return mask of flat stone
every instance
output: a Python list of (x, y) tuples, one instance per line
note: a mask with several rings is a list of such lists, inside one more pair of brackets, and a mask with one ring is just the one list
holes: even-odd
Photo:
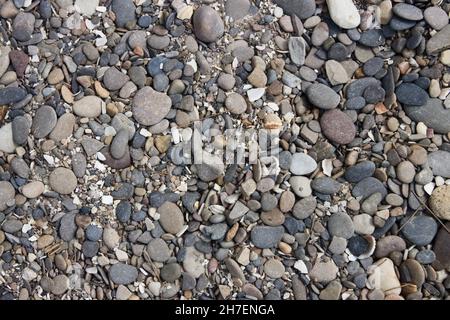
[(406, 20), (419, 21), (423, 19), (423, 14), (421, 10), (417, 7), (413, 5), (404, 3), (399, 3), (394, 6), (393, 9), (394, 14)]
[(24, 42), (30, 40), (32, 34), (34, 30), (35, 17), (32, 13), (26, 12), (19, 12), (13, 21), (12, 29), (13, 29), (12, 35), (16, 40)]
[(15, 195), (15, 190), (13, 186), (7, 181), (0, 181), (0, 211), (4, 211), (8, 206), (14, 199)]
[(40, 139), (46, 137), (53, 130), (56, 125), (57, 121), (57, 116), (55, 111), (51, 106), (44, 105), (37, 110), (34, 117), (32, 122), (31, 131), (35, 138)]
[(124, 285), (129, 284), (133, 282), (137, 279), (138, 275), (138, 270), (133, 266), (122, 263), (118, 263), (113, 265), (112, 265), (109, 270), (109, 276), (111, 281), (116, 284), (120, 284)]
[(346, 239), (350, 239), (354, 233), (354, 226), (351, 218), (347, 214), (343, 213), (336, 213), (332, 214), (328, 221), (328, 224), (327, 224), (330, 235)]
[(290, 37), (288, 43), (288, 45), (290, 57), (293, 63), (300, 66), (304, 64), (305, 63), (306, 49), (306, 44), (303, 38), (301, 37)]
[(276, 279), (280, 278), (284, 275), (285, 269), (284, 265), (278, 260), (274, 259), (269, 259), (264, 265), (264, 271), (269, 278)]
[(224, 24), (220, 16), (217, 11), (212, 8), (208, 6), (202, 6), (195, 11), (193, 17), (193, 25), (195, 36), (201, 41), (208, 43), (217, 41), (224, 33)]
[(65, 275), (57, 275), (57, 276), (53, 278), (53, 282), (52, 289), (51, 289), (53, 294), (59, 296), (64, 294), (69, 288), (70, 282), (69, 278)]
[(322, 194), (333, 194), (337, 193), (340, 189), (342, 185), (342, 184), (331, 178), (326, 176), (321, 176), (323, 177), (318, 177), (313, 180), (311, 184), (311, 188), (316, 191)]
[(399, 295), (401, 292), (401, 285), (395, 271), (394, 264), (391, 260), (387, 258), (383, 258), (375, 262), (375, 264), (370, 267), (372, 272), (369, 277), (368, 280), (376, 290), (377, 289), (383, 291), (385, 295)]
[(332, 85), (344, 84), (347, 83), (350, 79), (345, 69), (341, 63), (335, 60), (327, 60), (326, 64), (325, 65), (326, 73), (329, 80)]
[(334, 90), (327, 86), (319, 83), (315, 83), (307, 87), (306, 94), (310, 102), (315, 106), (319, 108), (327, 110), (332, 109), (337, 107), (340, 101), (340, 97)]
[(347, 144), (353, 141), (355, 137), (356, 133), (356, 129), (351, 118), (343, 112), (337, 109), (333, 109), (328, 111), (324, 113), (320, 119), (320, 123), (322, 132), (327, 138), (333, 142), (340, 144)]
[[(436, 237), (433, 248), (434, 252), (436, 255), (436, 259), (440, 264), (443, 268), (449, 268), (450, 266), (450, 235), (445, 228), (441, 227)], [(447, 229), (450, 229), (450, 224), (448, 221), (445, 225)]]
[(159, 207), (157, 211), (160, 215), (159, 223), (160, 223), (163, 229), (167, 232), (175, 235), (180, 232), (184, 225), (184, 219), (183, 215), (181, 211), (177, 205), (171, 202), (166, 202)]
[(8, 123), (0, 127), (0, 151), (7, 153), (14, 153), (16, 148), (16, 143), (15, 145), (14, 141), (12, 124)]
[(403, 252), (406, 248), (406, 244), (404, 240), (400, 237), (398, 236), (391, 235), (382, 238), (378, 240), (375, 252), (375, 256), (378, 258), (386, 257), (387, 256), (392, 252)]
[(441, 8), (438, 6), (429, 6), (423, 13), (425, 21), (435, 30), (440, 30), (446, 26), (449, 22), (449, 17), (447, 13)]
[(240, 20), (248, 14), (250, 7), (250, 1), (248, 0), (227, 0), (225, 3), (225, 11), (227, 15), (231, 17), (236, 21)]
[(450, 110), (446, 109), (443, 104), (441, 100), (432, 98), (434, 99), (428, 99), (424, 105), (415, 107), (411, 106), (404, 106), (404, 109), (407, 115), (413, 120), (417, 122), (423, 122), (428, 128), (433, 128), (436, 133), (440, 133), (445, 134), (450, 132)]
[(115, 14), (116, 18), (115, 22), (118, 27), (125, 27), (131, 23), (135, 22), (136, 18), (135, 13), (136, 8), (133, 1), (131, 0), (113, 0), (112, 3), (111, 8), (112, 10)]
[(325, 289), (322, 290), (319, 296), (320, 300), (339, 300), (342, 289), (342, 285), (339, 280), (334, 280), (327, 285)]
[(28, 138), (29, 133), (31, 128), (31, 124), (29, 120), (24, 116), (18, 116), (18, 117), (13, 118), (11, 130), (12, 128), (12, 134), (14, 143), (18, 145), (22, 145), (26, 143)]
[(290, 15), (294, 14), (301, 19), (306, 19), (310, 17), (314, 14), (316, 8), (316, 4), (314, 0), (300, 0), (296, 1), (286, 0), (274, 0), (275, 4), (282, 8), (285, 14), (289, 14)]
[(185, 257), (183, 261), (183, 267), (185, 271), (186, 272), (191, 276), (196, 279), (200, 277), (205, 272), (205, 268), (204, 264), (205, 258), (204, 254), (200, 252), (193, 247), (186, 247)]
[(68, 138), (72, 135), (76, 122), (76, 120), (75, 116), (71, 113), (64, 113), (58, 120), (55, 127), (54, 128), (51, 132), (49, 137), (56, 142), (60, 142), (60, 141)]
[(326, 284), (334, 280), (337, 276), (338, 268), (332, 259), (323, 255), (322, 257), (317, 259), (313, 267), (309, 273), (310, 278), (315, 282), (322, 283)]
[(363, 78), (352, 81), (347, 87), (346, 92), (347, 99), (349, 99), (357, 97), (362, 97), (364, 92), (368, 87), (372, 86), (376, 86), (380, 85), (380, 83), (377, 79), (369, 77), (365, 78)]
[(95, 118), (99, 116), (101, 114), (102, 110), (102, 106), (104, 103), (99, 97), (93, 96), (86, 96), (81, 99), (76, 101), (73, 105), (73, 111), (77, 116), (91, 118)]
[(415, 168), (413, 164), (409, 161), (403, 161), (398, 164), (396, 171), (397, 177), (401, 182), (406, 183), (410, 183), (414, 180), (415, 172)]
[(429, 96), (427, 92), (418, 86), (414, 84), (410, 83), (403, 83), (397, 87), (396, 92), (397, 99), (403, 104), (410, 106), (421, 106), (427, 103)]
[(304, 198), (309, 196), (312, 194), (311, 183), (310, 179), (307, 178), (302, 176), (292, 176), (289, 180), (289, 182), (294, 193), (298, 196)]
[(16, 157), (11, 160), (10, 164), (13, 171), (16, 174), (20, 177), (26, 179), (30, 176), (31, 170), (28, 165), (23, 158)]
[(369, 47), (377, 47), (384, 44), (385, 40), (385, 38), (381, 30), (382, 29), (372, 29), (365, 31), (362, 33), (360, 38), (358, 42), (363, 45)]
[(59, 228), (59, 235), (61, 239), (67, 242), (71, 241), (75, 236), (76, 230), (77, 230), (77, 226), (75, 223), (75, 214), (73, 213), (67, 213), (61, 218)]
[(311, 173), (316, 170), (317, 166), (316, 162), (313, 158), (308, 155), (304, 153), (295, 153), (292, 157), (292, 161), (290, 166), (290, 170), (292, 174), (297, 175), (307, 175)]
[(49, 179), (49, 183), (51, 188), (55, 191), (63, 195), (70, 194), (76, 189), (77, 185), (77, 179), (72, 170), (62, 167), (58, 167), (50, 174)]
[(231, 113), (236, 114), (240, 114), (244, 113), (247, 109), (247, 104), (244, 98), (244, 97), (237, 93), (234, 93), (234, 92), (227, 96), (227, 97), (225, 101), (225, 106)]
[(110, 152), (112, 156), (116, 159), (120, 159), (126, 154), (128, 147), (129, 134), (127, 130), (125, 129), (121, 129), (114, 137), (111, 144), (110, 148)]
[(426, 49), (428, 54), (432, 55), (437, 54), (446, 49), (450, 48), (450, 24), (447, 24), (447, 25), (429, 39), (426, 44)]
[(164, 240), (160, 239), (154, 239), (149, 242), (149, 243), (147, 247), (147, 251), (151, 259), (156, 262), (163, 262), (167, 261), (170, 257), (170, 250), (167, 244)]
[(121, 89), (129, 79), (129, 77), (125, 74), (114, 67), (110, 67), (105, 73), (103, 77), (103, 82), (106, 88), (113, 91)]
[(359, 182), (353, 187), (352, 194), (355, 197), (361, 197), (363, 201), (365, 199), (369, 196), (377, 192), (382, 194), (382, 198), (383, 198), (387, 195), (387, 191), (386, 188), (381, 181), (373, 177), (367, 177), (369, 178), (365, 178)]
[[(250, 209), (244, 204), (241, 201), (237, 201), (230, 212), (228, 216), (228, 217), (230, 220), (234, 220), (239, 218), (245, 215)], [(255, 188), (256, 190), (256, 186), (255, 184)]]
[(224, 174), (225, 170), (225, 166), (224, 166), (223, 161), (219, 156), (211, 154), (203, 150), (202, 155), (201, 164), (197, 164), (195, 165), (197, 172), (198, 177), (203, 181), (208, 182), (212, 181), (216, 179), (220, 176)]
[(360, 23), (361, 18), (357, 9), (352, 0), (327, 0), (327, 4), (330, 16), (335, 24), (344, 29), (352, 29), (357, 27)]
[(365, 160), (358, 163), (350, 167), (346, 168), (345, 174), (344, 176), (347, 181), (352, 183), (356, 183), (364, 179), (365, 178), (372, 176), (375, 171), (376, 166), (374, 162)]
[(450, 152), (439, 150), (438, 151), (432, 152), (428, 154), (428, 159), (427, 163), (430, 168), (431, 168), (434, 175), (443, 177), (444, 178), (450, 178)]
[(256, 226), (252, 229), (250, 237), (253, 244), (258, 248), (264, 249), (265, 248), (272, 248), (277, 246), (282, 237), (284, 233), (284, 228), (281, 226), (274, 227), (268, 226)]
[(405, 223), (402, 229), (402, 233), (408, 241), (418, 246), (424, 246), (430, 244), (434, 238), (438, 230), (438, 226), (436, 221), (431, 217), (422, 215), (420, 216), (416, 216), (411, 219)]
[(307, 218), (313, 213), (317, 206), (317, 200), (313, 197), (310, 196), (302, 199), (297, 202), (294, 206), (292, 213), (297, 219), (301, 219), (302, 220)]
[(158, 123), (166, 117), (170, 110), (172, 103), (170, 99), (166, 94), (157, 92), (150, 87), (144, 87), (137, 92), (133, 99), (132, 110), (134, 119), (139, 123), (146, 126), (150, 126)]
[(22, 194), (26, 197), (30, 199), (36, 198), (41, 195), (44, 191), (45, 187), (43, 183), (39, 181), (32, 181), (23, 186), (21, 190)]
[(5, 88), (1, 88), (0, 91), (0, 105), (5, 105), (15, 103), (20, 101), (26, 97), (27, 93), (24, 88), (18, 87), (7, 87)]

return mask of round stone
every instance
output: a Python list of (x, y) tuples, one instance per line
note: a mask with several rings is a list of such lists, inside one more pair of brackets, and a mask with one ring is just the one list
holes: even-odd
[(449, 22), (449, 17), (447, 13), (441, 8), (438, 6), (431, 6), (424, 10), (424, 18), (427, 23), (433, 28), (436, 30), (440, 30), (444, 28)]
[(158, 238), (150, 241), (147, 247), (147, 251), (151, 259), (156, 262), (163, 262), (167, 261), (170, 257), (170, 250), (167, 244), (164, 240)]
[(285, 267), (284, 266), (279, 260), (273, 259), (269, 259), (264, 265), (264, 271), (269, 278), (277, 279), (282, 277), (285, 271)]
[(57, 121), (57, 117), (56, 113), (52, 107), (44, 105), (37, 110), (34, 117), (32, 122), (31, 131), (35, 138), (40, 139), (46, 137), (53, 129), (56, 125)]
[(91, 118), (95, 118), (99, 116), (101, 114), (102, 110), (103, 101), (98, 97), (94, 96), (86, 96), (81, 99), (76, 101), (73, 105), (73, 111), (77, 116)]
[(224, 24), (218, 12), (212, 8), (208, 6), (202, 6), (194, 12), (193, 19), (193, 27), (195, 35), (199, 40), (208, 43), (217, 41), (224, 33)]
[(401, 182), (406, 183), (410, 183), (414, 180), (415, 172), (415, 168), (413, 164), (409, 161), (401, 161), (403, 162), (399, 163), (396, 169), (397, 177)]
[(413, 5), (404, 3), (399, 3), (393, 7), (393, 10), (394, 14), (401, 18), (408, 20), (415, 21), (419, 21), (423, 19), (423, 14), (420, 8), (417, 7)]
[(15, 195), (15, 190), (11, 183), (7, 181), (0, 181), (0, 211), (6, 210), (8, 206), (14, 204), (11, 202), (13, 202)]
[(24, 196), (30, 199), (36, 198), (41, 195), (44, 191), (45, 187), (43, 183), (39, 181), (32, 181), (34, 182), (30, 182), (23, 186), (21, 191)]
[(133, 282), (137, 279), (138, 275), (138, 270), (133, 266), (122, 263), (119, 263), (112, 265), (109, 270), (109, 276), (112, 282), (119, 285), (125, 285), (129, 284)]
[(293, 209), (292, 214), (298, 219), (305, 219), (309, 217), (314, 211), (315, 210), (317, 205), (317, 201), (316, 198), (312, 197), (306, 197), (306, 198), (299, 200), (295, 205)]
[(323, 134), (331, 141), (340, 144), (347, 144), (353, 141), (355, 137), (356, 133), (356, 129), (351, 118), (343, 112), (337, 109), (325, 111), (320, 120), (320, 123)]
[(328, 109), (332, 109), (337, 107), (340, 101), (340, 97), (334, 90), (327, 86), (323, 84), (318, 83), (314, 83), (309, 86), (306, 91), (306, 94), (310, 102), (315, 106), (319, 108), (327, 110)]
[(49, 183), (51, 188), (55, 191), (61, 194), (70, 194), (74, 191), (77, 186), (77, 179), (73, 172), (69, 169), (61, 167), (58, 167), (50, 174), (49, 179)]
[(164, 265), (160, 272), (160, 275), (163, 280), (169, 282), (173, 282), (179, 278), (180, 278), (181, 274), (181, 266), (176, 263), (171, 263)]
[(450, 185), (445, 185), (437, 188), (432, 192), (429, 202), (430, 207), (439, 219), (440, 218), (446, 220), (450, 220)]
[(159, 221), (163, 229), (167, 232), (175, 235), (180, 232), (184, 225), (184, 220), (183, 215), (181, 211), (177, 205), (171, 202), (166, 202), (159, 207), (157, 211), (161, 215)]
[(345, 239), (349, 239), (353, 236), (354, 232), (354, 226), (351, 218), (345, 213), (336, 213), (331, 215), (328, 221), (328, 228), (330, 235), (343, 238)]
[(396, 92), (397, 99), (403, 104), (410, 106), (421, 106), (425, 104), (429, 98), (428, 94), (425, 90), (418, 86), (412, 83), (403, 83), (397, 87)]
[(431, 217), (421, 215), (423, 216), (416, 216), (410, 219), (405, 222), (402, 228), (402, 233), (408, 241), (418, 246), (424, 246), (430, 244), (434, 238), (438, 230), (438, 226), (436, 221)]
[(309, 196), (312, 194), (311, 183), (310, 179), (307, 178), (302, 176), (294, 176), (289, 179), (289, 182), (291, 186), (294, 193), (298, 196), (304, 198)]
[(244, 98), (244, 97), (237, 93), (230, 93), (232, 94), (228, 95), (225, 101), (225, 105), (226, 107), (231, 113), (236, 114), (241, 114), (245, 112), (247, 108), (247, 104)]
[(316, 162), (313, 158), (308, 155), (304, 153), (295, 153), (292, 157), (290, 168), (290, 171), (295, 175), (307, 175), (313, 172), (317, 168), (317, 164)]
[(344, 176), (346, 180), (352, 183), (356, 183), (364, 179), (365, 178), (372, 176), (375, 171), (376, 166), (374, 162), (365, 160), (358, 163), (352, 166), (347, 168)]
[(52, 293), (55, 295), (61, 295), (65, 293), (69, 288), (70, 282), (69, 283), (69, 278), (65, 275), (57, 275), (54, 279), (53, 277)]
[(157, 92), (150, 87), (144, 87), (137, 92), (133, 99), (132, 108), (133, 116), (136, 121), (141, 124), (146, 126), (150, 126), (158, 123), (162, 121), (166, 116), (169, 112), (172, 104), (171, 100), (166, 94)]

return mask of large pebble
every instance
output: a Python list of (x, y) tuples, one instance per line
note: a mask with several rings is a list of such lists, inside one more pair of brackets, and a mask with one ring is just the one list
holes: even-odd
[(133, 116), (137, 122), (141, 124), (146, 126), (150, 126), (158, 123), (166, 117), (170, 110), (172, 103), (170, 99), (166, 94), (157, 92), (150, 87), (144, 87), (138, 91), (134, 97), (132, 106)]
[(352, 29), (357, 27), (360, 23), (361, 19), (358, 11), (355, 5), (352, 0), (327, 0), (327, 4), (330, 15), (333, 21), (340, 27), (344, 29)]
[(315, 0), (298, 0), (294, 1), (290, 0), (275, 0), (274, 2), (280, 7), (284, 10), (284, 13), (289, 14), (295, 14), (298, 18), (302, 19), (306, 19), (310, 17), (314, 14), (316, 7)]
[(133, 1), (134, 0), (113, 0), (112, 3), (111, 8), (114, 13), (116, 17), (115, 23), (116, 23), (118, 27), (123, 27), (128, 26), (126, 25), (132, 23), (136, 20), (135, 13), (136, 8)]
[(331, 141), (340, 144), (347, 144), (353, 141), (355, 137), (356, 133), (356, 129), (351, 118), (343, 112), (337, 109), (333, 109), (328, 111), (323, 114), (320, 120), (320, 123), (323, 134)]
[(120, 284), (124, 285), (129, 284), (133, 282), (137, 279), (138, 275), (138, 270), (133, 266), (122, 263), (118, 263), (113, 265), (112, 265), (109, 270), (109, 276), (112, 282), (116, 284)]
[(175, 235), (180, 232), (184, 225), (184, 220), (183, 215), (181, 211), (177, 205), (171, 202), (166, 202), (158, 208), (158, 212), (160, 215), (159, 221), (163, 229), (167, 232)]
[(434, 238), (437, 232), (438, 228), (437, 222), (431, 217), (422, 215), (420, 216), (416, 216), (408, 220), (405, 223), (402, 228), (402, 233), (408, 241), (418, 246), (424, 246), (430, 244)]
[(274, 227), (268, 226), (256, 226), (252, 229), (250, 237), (253, 244), (258, 248), (272, 248), (277, 246), (282, 237), (284, 233), (284, 228), (281, 226)]
[(319, 83), (315, 83), (307, 87), (306, 94), (310, 102), (315, 106), (319, 108), (327, 110), (332, 109), (337, 107), (340, 101), (340, 97), (334, 90), (327, 86), (323, 84)]
[(13, 204), (12, 201), (14, 200), (15, 194), (15, 190), (13, 186), (7, 181), (0, 181), (0, 211), (1, 211), (5, 210), (8, 206)]
[(307, 175), (313, 172), (317, 168), (317, 164), (315, 160), (311, 157), (308, 155), (304, 153), (295, 153), (292, 157), (292, 161), (290, 167), (290, 171), (295, 175)]
[(81, 117), (94, 118), (98, 117), (101, 114), (102, 110), (102, 106), (104, 103), (99, 97), (93, 96), (86, 96), (81, 99), (76, 101), (73, 105), (73, 112), (77, 115)]
[(214, 42), (218, 40), (222, 36), (224, 32), (224, 24), (218, 12), (210, 7), (208, 6), (202, 6), (196, 10), (193, 16), (193, 25), (195, 36), (200, 40), (207, 43)]
[(433, 190), (433, 191), (429, 200), (429, 204), (434, 213), (438, 217), (445, 220), (450, 220), (450, 185), (443, 185)]
[(49, 179), (49, 183), (51, 188), (55, 191), (63, 195), (70, 194), (74, 191), (77, 186), (77, 179), (72, 170), (62, 167), (58, 167), (50, 174)]
[(34, 117), (32, 122), (31, 131), (35, 138), (40, 139), (45, 137), (53, 130), (56, 125), (57, 121), (57, 116), (55, 111), (52, 107), (44, 105), (37, 110)]

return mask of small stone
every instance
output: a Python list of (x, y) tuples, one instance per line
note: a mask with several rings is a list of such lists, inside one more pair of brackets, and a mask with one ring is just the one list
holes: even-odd
[(402, 228), (402, 233), (408, 241), (418, 246), (424, 246), (430, 244), (434, 238), (438, 230), (438, 226), (436, 222), (432, 217), (425, 216), (416, 216), (406, 222)]
[(16, 40), (24, 42), (30, 40), (32, 34), (34, 30), (35, 17), (32, 13), (26, 12), (19, 12), (13, 21), (12, 29), (13, 29), (12, 35)]
[(436, 30), (440, 30), (446, 26), (449, 22), (449, 17), (447, 13), (442, 9), (438, 6), (430, 6), (423, 12), (424, 18), (427, 23), (434, 29)]
[(254, 87), (261, 88), (265, 87), (267, 83), (267, 77), (264, 72), (264, 71), (256, 67), (248, 77), (247, 79)]
[(120, 242), (120, 237), (116, 230), (110, 227), (106, 227), (103, 232), (103, 241), (106, 246), (111, 250), (117, 247), (119, 247), (118, 246)]
[(69, 138), (72, 134), (76, 123), (76, 119), (74, 115), (71, 113), (64, 113), (58, 120), (55, 127), (54, 128), (51, 132), (49, 137), (56, 142), (60, 142), (62, 140)]
[(396, 94), (397, 98), (400, 102), (410, 106), (419, 106), (424, 105), (427, 101), (429, 97), (427, 92), (418, 86), (414, 84), (410, 83), (402, 83), (396, 90)]
[(352, 183), (356, 183), (364, 179), (365, 178), (372, 176), (375, 171), (375, 164), (371, 161), (369, 161), (365, 160), (367, 161), (362, 161), (358, 163), (357, 164), (347, 168), (345, 172), (345, 179), (350, 182)]
[(184, 220), (183, 215), (181, 211), (176, 204), (170, 202), (166, 202), (158, 208), (158, 212), (160, 215), (159, 221), (163, 229), (167, 232), (175, 235), (180, 232), (184, 225)]
[(43, 183), (39, 181), (32, 181), (23, 186), (21, 191), (24, 196), (30, 199), (32, 199), (36, 198), (41, 195), (44, 191), (45, 187)]
[(55, 295), (63, 295), (69, 288), (70, 283), (69, 278), (65, 275), (57, 275), (57, 276), (53, 278), (52, 293)]
[(37, 110), (34, 117), (32, 122), (31, 131), (35, 138), (40, 139), (45, 137), (53, 130), (56, 125), (57, 121), (57, 117), (56, 113), (52, 107), (44, 105)]
[(375, 229), (375, 227), (372, 221), (372, 217), (368, 214), (360, 214), (353, 217), (353, 223), (355, 232), (362, 235), (369, 235), (373, 233)]
[(313, 172), (317, 168), (317, 164), (315, 160), (311, 157), (308, 155), (304, 153), (295, 153), (292, 157), (292, 161), (290, 167), (290, 171), (295, 175), (307, 175)]
[(348, 82), (350, 79), (345, 69), (340, 62), (339, 62), (335, 60), (328, 60), (325, 65), (326, 73), (329, 80), (332, 85), (344, 84)]
[(437, 217), (446, 220), (450, 220), (450, 185), (444, 185), (434, 189), (429, 200), (429, 204), (431, 209)]
[(136, 18), (135, 13), (136, 8), (132, 0), (113, 0), (112, 3), (111, 8), (114, 13), (116, 17), (115, 23), (116, 23), (118, 27), (125, 27), (131, 23), (135, 22)]
[(313, 197), (306, 197), (306, 198), (299, 200), (295, 205), (292, 212), (294, 216), (298, 219), (305, 219), (307, 218), (313, 213), (317, 206), (317, 200)]
[(11, 123), (8, 123), (0, 127), (0, 151), (7, 153), (14, 153), (16, 148), (16, 146), (14, 142), (13, 131), (13, 127)]
[(342, 285), (339, 280), (333, 280), (335, 281), (330, 282), (325, 289), (320, 292), (319, 298), (322, 300), (339, 300), (340, 295), (342, 290)]
[(404, 3), (399, 3), (394, 6), (393, 9), (394, 14), (401, 18), (408, 20), (417, 21), (419, 21), (423, 19), (423, 14), (421, 10), (417, 7), (413, 5)]
[(314, 265), (309, 274), (311, 279), (315, 282), (322, 283), (328, 283), (334, 280), (337, 276), (338, 268), (331, 258), (323, 256), (317, 259)]
[(282, 8), (285, 14), (290, 14), (290, 15), (294, 14), (301, 19), (306, 19), (314, 15), (316, 8), (316, 4), (314, 0), (300, 0), (296, 1), (284, 0), (275, 0), (274, 2), (280, 7)]
[(114, 67), (110, 67), (105, 73), (103, 77), (103, 82), (106, 88), (113, 91), (118, 90), (124, 86), (127, 81), (129, 81), (129, 77)]
[(387, 295), (394, 294), (398, 295), (401, 291), (401, 285), (394, 268), (394, 264), (391, 260), (387, 258), (383, 258), (375, 262), (375, 264), (370, 267), (371, 273), (368, 279), (369, 283), (376, 289), (380, 289)]
[(290, 37), (288, 42), (289, 54), (290, 52), (290, 57), (293, 63), (300, 66), (304, 64), (305, 63), (306, 49), (306, 44), (303, 38), (301, 37)]
[(385, 257), (389, 255), (391, 252), (395, 252), (396, 251), (401, 252), (405, 250), (406, 248), (406, 244), (404, 240), (398, 236), (390, 235), (392, 236), (387, 236), (378, 240), (376, 247), (375, 256), (379, 258)]
[(432, 170), (434, 175), (443, 177), (444, 178), (450, 178), (450, 152), (439, 150), (428, 154), (428, 162), (427, 162), (429, 166)]
[(30, 121), (25, 117), (23, 116), (19, 116), (14, 118), (11, 129), (12, 129), (12, 134), (14, 143), (18, 145), (22, 145), (26, 143), (28, 138), (28, 137), (31, 127)]
[(250, 1), (248, 0), (227, 0), (225, 3), (225, 11), (227, 15), (231, 17), (236, 21), (240, 20), (241, 19), (246, 16), (250, 8)]
[(97, 8), (99, 4), (99, 0), (76, 0), (75, 3), (75, 4), (83, 15), (90, 16), (91, 16), (96, 12), (96, 8)]
[(252, 230), (250, 235), (252, 243), (258, 248), (262, 248), (263, 249), (276, 247), (281, 239), (284, 233), (284, 228), (280, 226), (275, 227), (265, 226), (255, 226)]
[(111, 144), (110, 151), (111, 155), (116, 159), (121, 159), (125, 154), (128, 148), (128, 144), (129, 134), (127, 130), (125, 129), (121, 129), (114, 137)]
[(196, 37), (201, 41), (208, 43), (217, 41), (224, 33), (224, 24), (220, 16), (217, 11), (208, 6), (202, 6), (195, 11), (193, 17), (193, 26)]
[(318, 177), (313, 180), (311, 184), (311, 188), (316, 191), (323, 194), (333, 194), (337, 193), (340, 189), (342, 185), (338, 182), (335, 180), (331, 178), (326, 176), (321, 176), (323, 177)]
[(166, 117), (170, 110), (172, 103), (170, 99), (166, 94), (158, 92), (149, 87), (144, 87), (138, 91), (134, 97), (133, 102), (132, 108), (133, 114), (134, 119), (139, 123), (146, 126), (150, 126), (158, 123)]
[(7, 181), (0, 181), (0, 211), (4, 211), (13, 200), (15, 195), (15, 190), (13, 186)]
[(49, 183), (51, 188), (55, 191), (61, 194), (70, 194), (76, 189), (77, 185), (77, 179), (73, 172), (69, 169), (61, 167), (59, 167), (52, 172), (49, 177)]
[(81, 99), (76, 101), (73, 105), (73, 112), (77, 115), (81, 117), (94, 118), (98, 117), (101, 114), (102, 110), (102, 106), (104, 103), (101, 99), (95, 96), (86, 96)]
[(396, 169), (397, 177), (401, 182), (406, 183), (410, 183), (414, 180), (415, 172), (415, 168), (413, 164), (409, 161), (401, 161), (403, 162), (399, 163)]
[(367, 177), (369, 178), (365, 178), (359, 182), (353, 187), (352, 194), (355, 197), (360, 197), (364, 200), (365, 199), (369, 196), (377, 192), (381, 194), (383, 199), (387, 195), (387, 191), (385, 187), (381, 181), (373, 177)]
[(324, 135), (330, 140), (336, 143), (341, 144), (347, 144), (353, 141), (355, 137), (356, 133), (356, 129), (351, 118), (348, 115), (337, 109), (327, 111), (323, 114), (320, 120), (321, 128)]
[(1, 88), (0, 91), (0, 105), (5, 105), (15, 103), (20, 101), (26, 97), (27, 93), (23, 88), (19, 87), (7, 87), (5, 88)]
[(75, 214), (73, 213), (66, 213), (61, 219), (59, 229), (59, 234), (61, 239), (67, 242), (71, 241), (75, 236), (75, 233), (77, 229), (77, 227), (75, 223)]
[(302, 176), (294, 176), (289, 179), (289, 182), (291, 186), (294, 193), (298, 196), (304, 198), (309, 196), (312, 194), (311, 183), (310, 179), (307, 178)]
[(122, 263), (118, 263), (113, 265), (112, 265), (109, 270), (109, 276), (112, 282), (116, 284), (120, 284), (124, 285), (129, 284), (133, 282), (137, 279), (138, 275), (138, 270), (133, 266)]
[(186, 250), (185, 257), (183, 261), (183, 267), (186, 272), (191, 276), (196, 279), (200, 277), (205, 271), (204, 261), (205, 259), (204, 254), (200, 252), (193, 247), (187, 247)]
[(309, 86), (306, 91), (306, 94), (310, 102), (315, 106), (322, 109), (326, 110), (336, 108), (340, 102), (340, 98), (338, 94), (333, 90), (325, 85), (318, 83), (316, 83)]
[(340, 27), (344, 29), (352, 29), (357, 27), (360, 23), (361, 19), (358, 11), (355, 5), (352, 0), (327, 0), (327, 4), (330, 15), (334, 23), (335, 23)]
[(328, 221), (328, 229), (331, 235), (333, 236), (340, 237), (345, 239), (349, 239), (353, 236), (354, 232), (354, 227), (353, 223), (351, 219), (347, 214), (343, 213), (336, 213), (332, 215)]
[(244, 98), (239, 94), (234, 92), (227, 96), (227, 97), (225, 101), (225, 105), (226, 107), (231, 113), (236, 114), (240, 114), (244, 113), (247, 109), (247, 104)]
[(450, 47), (450, 24), (447, 24), (446, 26), (442, 28), (439, 32), (433, 35), (428, 41), (426, 45), (426, 49), (428, 54), (436, 54)]
[(273, 259), (269, 259), (264, 265), (264, 271), (268, 277), (272, 278), (273, 279), (277, 279), (282, 277), (285, 271), (285, 267), (284, 266), (279, 260)]

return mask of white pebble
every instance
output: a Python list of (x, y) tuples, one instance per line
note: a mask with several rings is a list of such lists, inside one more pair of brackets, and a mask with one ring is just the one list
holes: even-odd
[(106, 205), (112, 205), (113, 203), (113, 197), (108, 195), (109, 196), (102, 196), (102, 203)]

